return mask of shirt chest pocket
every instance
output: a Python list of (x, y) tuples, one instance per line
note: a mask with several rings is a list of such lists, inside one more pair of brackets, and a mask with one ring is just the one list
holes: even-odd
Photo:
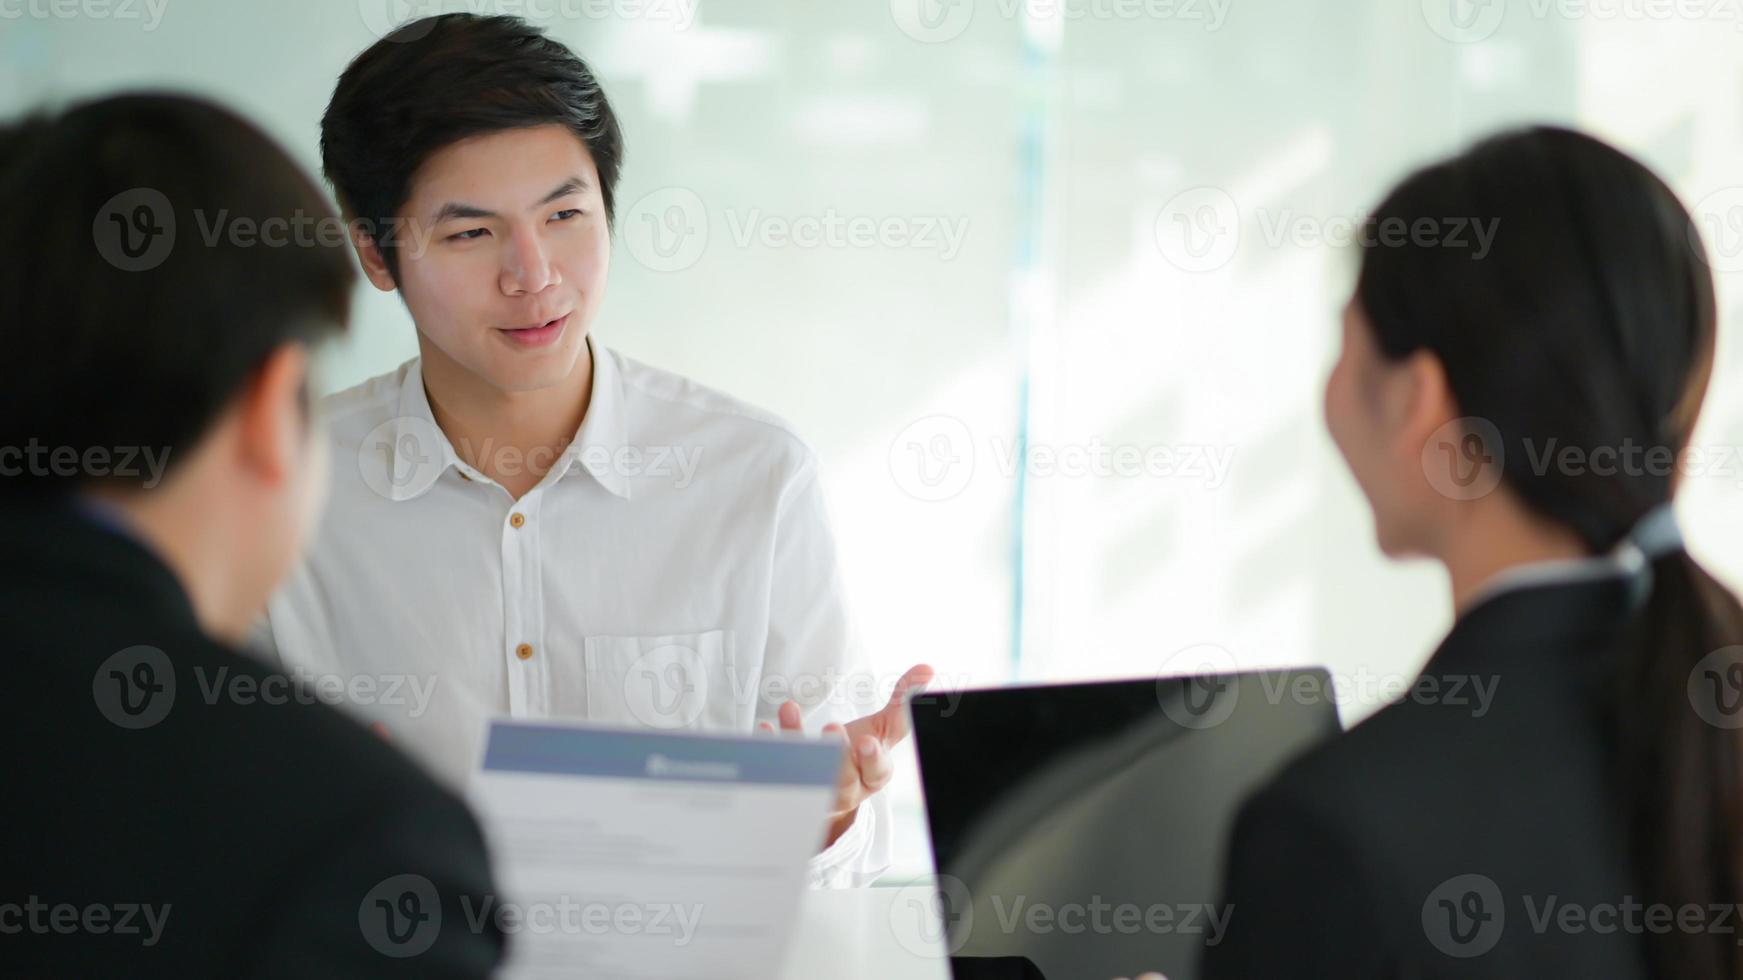
[(584, 641), (587, 717), (590, 721), (660, 729), (749, 730), (754, 716), (754, 699), (743, 695), (737, 669), (733, 631), (721, 629), (698, 633), (651, 636), (588, 636)]

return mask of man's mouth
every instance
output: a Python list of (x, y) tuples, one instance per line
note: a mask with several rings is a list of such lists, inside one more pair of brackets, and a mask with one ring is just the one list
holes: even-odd
[(498, 332), (514, 344), (524, 347), (542, 347), (554, 342), (561, 334), (571, 314), (565, 314), (554, 319), (518, 328), (498, 328)]

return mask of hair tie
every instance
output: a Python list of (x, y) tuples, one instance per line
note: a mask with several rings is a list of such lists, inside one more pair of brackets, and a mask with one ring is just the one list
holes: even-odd
[(1633, 603), (1637, 606), (1644, 603), (1651, 592), (1653, 584), (1652, 564), (1659, 558), (1684, 549), (1685, 543), (1672, 504), (1668, 500), (1652, 508), (1636, 522), (1613, 552), (1615, 559), (1631, 578), (1630, 592)]

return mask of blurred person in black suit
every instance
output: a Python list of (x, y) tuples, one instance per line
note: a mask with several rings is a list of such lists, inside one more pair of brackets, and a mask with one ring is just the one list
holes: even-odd
[[(1742, 613), (1736, 600), (1685, 551), (1670, 505), (1715, 358), (1715, 290), (1695, 224), (1667, 186), (1638, 162), (1597, 140), (1566, 130), (1537, 128), (1503, 134), (1409, 177), (1382, 202), (1363, 231), (1359, 282), (1344, 315), (1342, 351), (1324, 393), (1328, 428), (1373, 511), (1379, 546), (1389, 557), (1429, 556), (1447, 568), (1456, 622), (1408, 696), (1298, 760), (1242, 809), (1227, 860), (1230, 931), (1204, 962), (1208, 978), (1646, 977), (1709, 980), (1741, 977), (1737, 914), (1743, 895)], [(1491, 223), (1492, 249), (1470, 234), (1473, 222)], [(1480, 683), (1494, 695), (1486, 710), (1471, 694)]]
[(326, 471), (308, 402), (309, 345), (345, 329), (354, 277), (337, 217), (307, 176), (264, 134), (226, 110), (185, 97), (142, 95), (103, 99), (0, 128), (0, 331), (8, 377), (0, 389), (0, 617), (9, 668), (0, 692), (0, 720), (10, 747), (0, 825), (0, 974), (25, 976), (486, 977), (500, 957), (503, 936), (489, 916), (472, 915), (492, 887), (483, 844), (469, 810), (389, 746), (319, 700), (332, 694), (297, 686), (234, 651), (294, 558), (318, 511)]

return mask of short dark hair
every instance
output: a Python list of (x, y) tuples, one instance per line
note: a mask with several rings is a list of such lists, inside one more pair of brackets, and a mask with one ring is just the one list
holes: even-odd
[(624, 145), (618, 121), (600, 85), (588, 66), (567, 48), (517, 17), (452, 13), (407, 22), (364, 51), (342, 72), (320, 126), (323, 169), (348, 217), (375, 236), (389, 270), (397, 277), (395, 215), (409, 197), (411, 177), (432, 153), (468, 137), (505, 130), (552, 124), (565, 126), (584, 142), (597, 168), (608, 224), (614, 217), (614, 196)]
[[(53, 493), (92, 483), (150, 485), (149, 474), (121, 465), (107, 453), (162, 453), (170, 469), (205, 433), (272, 352), (288, 342), (311, 344), (346, 327), (356, 275), (336, 213), (313, 179), (255, 125), (210, 102), (171, 94), (132, 94), (96, 100), (0, 126), (0, 338), (8, 366), (0, 401), (0, 491)], [(17, 457), (35, 446), (34, 465)], [(99, 451), (110, 460), (94, 473)], [(82, 462), (62, 466), (72, 453)]]

